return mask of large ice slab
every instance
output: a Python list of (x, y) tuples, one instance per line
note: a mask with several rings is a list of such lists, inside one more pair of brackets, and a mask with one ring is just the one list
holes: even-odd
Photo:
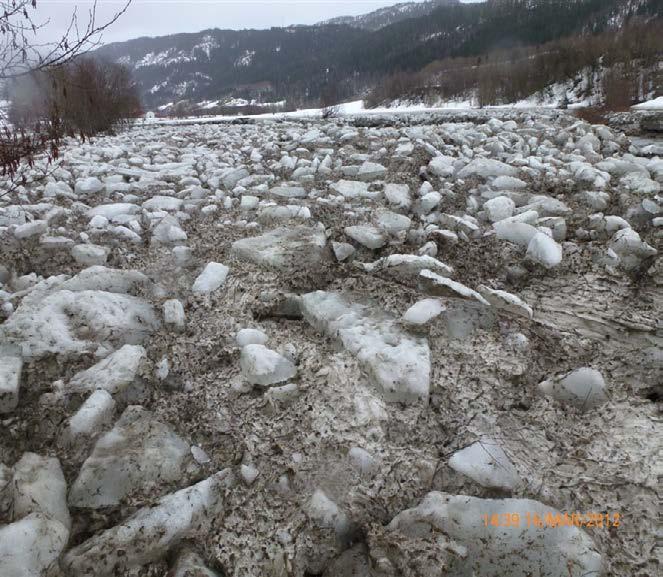
[(48, 354), (78, 354), (93, 351), (101, 344), (113, 347), (129, 344), (139, 344), (161, 324), (151, 304), (135, 294), (150, 293), (154, 287), (147, 277), (138, 271), (109, 269), (103, 266), (92, 266), (70, 279), (63, 275), (49, 278), (35, 286), (23, 299), (14, 313), (0, 328), (0, 341), (18, 346), (23, 358), (41, 357)]
[(125, 497), (145, 494), (161, 485), (183, 479), (199, 468), (190, 453), (190, 444), (183, 440), (166, 425), (156, 420), (149, 411), (134, 405), (127, 408), (112, 430), (98, 440), (92, 453), (82, 466), (78, 477), (73, 484), (69, 494), (70, 506), (95, 508), (119, 504)]
[[(545, 524), (546, 519), (555, 520), (561, 512), (538, 501), (526, 499), (484, 499), (468, 496), (430, 492), (417, 507), (403, 511), (392, 520), (388, 528), (410, 537), (421, 537), (433, 532), (442, 531), (449, 538), (466, 548), (467, 556), (455, 556), (447, 574), (451, 577), (530, 577), (598, 577), (602, 570), (602, 559), (590, 537), (578, 527), (565, 525), (553, 527)], [(512, 521), (514, 514), (519, 516), (518, 526), (494, 526), (489, 523), (495, 514), (502, 524), (507, 517)], [(534, 515), (538, 516), (543, 526), (533, 523)]]
[(330, 255), (325, 249), (327, 241), (324, 229), (301, 226), (287, 228), (285, 227), (278, 228), (260, 236), (242, 239), (232, 243), (231, 254), (237, 258), (255, 263), (266, 267), (279, 269), (290, 268), (304, 269), (312, 265), (317, 265), (321, 262), (328, 259)]
[(376, 307), (352, 302), (343, 294), (321, 291), (302, 295), (301, 306), (305, 318), (316, 329), (330, 336), (338, 337), (346, 349), (357, 357), (373, 380), (382, 390), (386, 398), (391, 401), (413, 402), (428, 401), (430, 380), (430, 354), (427, 339), (411, 336), (401, 328), (396, 319)]
[(67, 575), (74, 577), (104, 577), (117, 574), (159, 559), (173, 546), (182, 540), (206, 532), (214, 521), (222, 512), (222, 492), (227, 476), (227, 471), (222, 471), (205, 480), (162, 498), (156, 506), (144, 508), (120, 524), (92, 537), (87, 541), (69, 551), (64, 558), (63, 565)]
[[(60, 354), (83, 353), (94, 349), (98, 343), (107, 342), (113, 344), (140, 343), (160, 325), (151, 305), (139, 298), (128, 295), (98, 291), (84, 291), (76, 292), (62, 290), (51, 294), (39, 301), (25, 299), (15, 312), (0, 330), (0, 337), (4, 336), (10, 342), (20, 346), (23, 357), (39, 357), (49, 353)], [(80, 338), (82, 327), (85, 327), (85, 338)]]

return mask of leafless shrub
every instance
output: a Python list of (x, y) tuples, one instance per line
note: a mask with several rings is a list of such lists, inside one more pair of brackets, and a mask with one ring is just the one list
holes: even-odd
[(57, 115), (61, 120), (65, 131), (71, 135), (79, 135), (84, 138), (89, 137), (101, 132), (111, 132), (123, 123), (142, 114), (139, 93), (127, 68), (118, 64), (98, 61), (88, 57), (83, 57), (75, 60), (67, 65), (49, 73), (47, 99), (51, 119)]
[(423, 76), (419, 73), (400, 71), (388, 76), (377, 86), (371, 91), (366, 100), (367, 107), (374, 107), (386, 101), (391, 101), (400, 98), (416, 97), (421, 95), (424, 84)]
[(52, 42), (44, 42), (41, 38), (41, 32), (47, 23), (37, 20), (37, 0), (0, 0), (0, 81), (25, 89), (24, 97), (17, 100), (21, 106), (13, 106), (11, 119), (4, 114), (0, 114), (0, 174), (10, 182), (0, 197), (8, 194), (24, 181), (25, 175), (20, 173), (20, 166), (33, 167), (37, 155), (46, 154), (46, 166), (50, 165), (57, 157), (65, 127), (58, 107), (54, 107), (54, 102), (43, 96), (47, 93), (39, 83), (47, 80), (57, 84), (56, 79), (42, 74), (51, 73), (67, 65), (80, 55), (99, 45), (102, 32), (115, 22), (129, 8), (129, 0), (107, 22), (99, 23), (96, 17), (96, 0), (86, 16), (80, 19), (77, 10), (73, 11), (67, 28), (60, 38)]

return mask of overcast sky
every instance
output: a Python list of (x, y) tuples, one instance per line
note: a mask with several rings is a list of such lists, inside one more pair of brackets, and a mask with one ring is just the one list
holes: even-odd
[[(283, 0), (133, 0), (127, 11), (103, 36), (103, 42), (121, 41), (142, 36), (157, 36), (181, 32), (194, 32), (210, 28), (232, 29), (280, 27), (295, 24), (311, 24), (337, 16), (363, 14), (381, 7), (397, 4), (399, 0)], [(75, 8), (78, 12), (80, 20), (86, 20), (93, 0), (37, 0), (36, 22), (51, 21), (40, 33), (42, 39), (52, 40), (64, 31)], [(97, 22), (106, 21), (124, 5), (124, 0), (97, 0)], [(466, 2), (481, 0), (462, 0)]]

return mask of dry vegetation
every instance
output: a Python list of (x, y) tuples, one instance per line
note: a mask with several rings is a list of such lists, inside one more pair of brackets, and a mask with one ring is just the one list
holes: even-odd
[(47, 72), (41, 72), (17, 79), (14, 85), (14, 96), (9, 113), (9, 120), (15, 126), (27, 128), (40, 121), (47, 120), (52, 123), (59, 122), (62, 133), (89, 137), (100, 132), (109, 132), (123, 121), (141, 114), (140, 98), (127, 68), (117, 64), (101, 62), (83, 56), (66, 65)]

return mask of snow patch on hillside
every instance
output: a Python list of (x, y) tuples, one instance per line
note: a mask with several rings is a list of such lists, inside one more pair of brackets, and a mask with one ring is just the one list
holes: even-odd
[(188, 56), (181, 52), (175, 52), (174, 49), (170, 49), (157, 53), (152, 52), (148, 53), (135, 63), (134, 68), (138, 69), (138, 68), (150, 66), (161, 66), (166, 67), (175, 64), (187, 62), (191, 62), (195, 60), (192, 56)]
[(243, 56), (237, 59), (235, 63), (235, 67), (247, 67), (251, 65), (254, 56), (256, 52), (254, 51), (246, 50)]
[(211, 51), (214, 49), (219, 48), (218, 42), (210, 35), (207, 35), (202, 38), (202, 42), (193, 47), (192, 53), (199, 51), (205, 54), (208, 60), (211, 56)]

